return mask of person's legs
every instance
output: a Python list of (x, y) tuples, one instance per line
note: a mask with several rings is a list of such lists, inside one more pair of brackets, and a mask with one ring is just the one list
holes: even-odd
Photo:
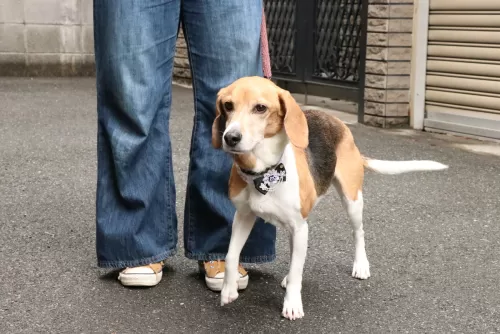
[[(136, 267), (162, 261), (175, 252), (177, 243), (177, 222), (175, 210), (175, 188), (172, 167), (172, 158), (169, 134), (169, 120), (171, 100), (171, 85), (174, 53), (179, 21), (180, 1), (94, 0), (94, 24), (97, 85), (98, 137), (98, 163), (96, 205), (96, 248), (99, 267), (115, 268)], [(154, 272), (158, 282), (160, 273), (157, 265), (136, 274)]]
[[(220, 0), (199, 1), (195, 0), (184, 0), (181, 11), (182, 22), (187, 42), (192, 72), (195, 103), (195, 114), (190, 156), (190, 164), (185, 207), (184, 224), (184, 236), (185, 254), (188, 258), (203, 261), (224, 259), (228, 250), (232, 222), (235, 210), (228, 197), (228, 182), (232, 159), (221, 150), (214, 149), (211, 144), (211, 129), (215, 114), (216, 95), (219, 89), (244, 76), (263, 76), (260, 49), (260, 33), (262, 10), (262, 1)], [(247, 263), (257, 263), (273, 261), (275, 257), (275, 227), (259, 219), (254, 228), (242, 252), (241, 261)]]

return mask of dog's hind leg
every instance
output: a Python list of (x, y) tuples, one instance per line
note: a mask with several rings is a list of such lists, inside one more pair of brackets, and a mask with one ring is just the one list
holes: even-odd
[(307, 253), (308, 241), (308, 225), (306, 221), (293, 223), (293, 231), (291, 231), (292, 244), (291, 245), (292, 250), (290, 267), (288, 275), (283, 281), (286, 285), (286, 292), (283, 306), (282, 315), (286, 318), (293, 320), (304, 317), (302, 301), (301, 297), (303, 270)]
[(353, 231), (353, 235), (355, 246), (355, 252), (352, 276), (359, 279), (366, 279), (370, 277), (369, 262), (366, 254), (363, 224), (362, 217), (363, 219), (363, 197), (361, 189), (359, 189), (355, 197), (349, 194), (344, 190), (346, 186), (342, 184), (346, 182), (340, 178), (335, 178), (334, 185), (340, 195), (343, 205), (347, 212), (348, 217), (351, 223)]
[(343, 205), (346, 210), (352, 226), (355, 245), (355, 253), (352, 276), (359, 279), (367, 279), (370, 275), (369, 264), (365, 249), (365, 243), (363, 225), (362, 219), (363, 215), (363, 205), (362, 186), (364, 178), (364, 162), (362, 157), (352, 140), (352, 136), (349, 136), (346, 140), (339, 144), (336, 151), (337, 157), (337, 163), (335, 171), (335, 175), (333, 183), (342, 200)]

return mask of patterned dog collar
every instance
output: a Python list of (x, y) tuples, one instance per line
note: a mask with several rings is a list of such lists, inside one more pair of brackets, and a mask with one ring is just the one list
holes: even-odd
[(239, 168), (240, 172), (242, 173), (245, 178), (247, 182), (252, 181), (257, 191), (264, 195), (271, 191), (278, 184), (286, 181), (286, 170), (284, 164), (280, 162), (276, 165), (269, 168), (260, 173), (256, 173), (252, 171), (246, 170)]

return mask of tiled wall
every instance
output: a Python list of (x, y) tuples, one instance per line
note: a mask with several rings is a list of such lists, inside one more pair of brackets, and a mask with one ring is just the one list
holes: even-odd
[(368, 16), (367, 39), (365, 90), (365, 123), (376, 126), (389, 127), (409, 124), (409, 95), (411, 64), (412, 44), (413, 0), (369, 0)]
[(92, 0), (0, 0), (0, 75), (48, 75), (52, 76), (67, 75), (83, 75), (92, 74), (94, 65), (93, 53)]
[(174, 67), (173, 74), (175, 82), (187, 85), (191, 85), (191, 73), (189, 61), (188, 57), (186, 41), (185, 41), (183, 33), (181, 28), (177, 41), (176, 46), (176, 54), (174, 60)]
[[(92, 8), (93, 0), (0, 0), (0, 75), (66, 76), (77, 75), (94, 75), (94, 68), (93, 13)], [(179, 36), (174, 68), (174, 80), (186, 84), (190, 84), (191, 78), (187, 56), (187, 50), (183, 36)]]

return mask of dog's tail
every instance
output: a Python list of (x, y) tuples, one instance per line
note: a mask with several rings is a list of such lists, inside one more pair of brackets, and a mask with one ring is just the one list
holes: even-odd
[(448, 168), (448, 166), (435, 161), (427, 160), (396, 161), (379, 160), (363, 157), (364, 161), (364, 166), (368, 169), (382, 174), (386, 174), (393, 175), (411, 172), (422, 171), (432, 171), (443, 170)]

